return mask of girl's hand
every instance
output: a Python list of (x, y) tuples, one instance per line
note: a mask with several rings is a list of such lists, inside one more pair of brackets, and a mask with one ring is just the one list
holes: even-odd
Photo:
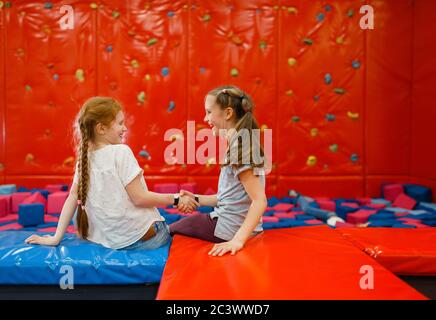
[(40, 236), (36, 235), (32, 235), (25, 240), (25, 243), (31, 244), (35, 244), (51, 246), (57, 246), (59, 243), (59, 241), (55, 239), (55, 237), (48, 235)]
[(189, 213), (195, 210), (199, 205), (199, 203), (195, 201), (194, 195), (191, 193), (187, 191), (183, 190), (181, 190), (180, 194), (180, 198), (178, 208), (181, 212), (185, 213)]
[(244, 244), (242, 241), (240, 241), (232, 239), (231, 241), (215, 244), (212, 249), (208, 254), (214, 256), (222, 256), (228, 252), (231, 252), (231, 255), (234, 255), (235, 253), (243, 248)]

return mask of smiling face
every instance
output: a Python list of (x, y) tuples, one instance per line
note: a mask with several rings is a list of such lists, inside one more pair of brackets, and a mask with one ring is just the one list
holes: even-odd
[(116, 116), (116, 117), (111, 123), (109, 127), (104, 125), (100, 123), (96, 125), (96, 145), (107, 144), (121, 144), (123, 141), (124, 135), (127, 130), (124, 120), (124, 113), (121, 111), (119, 111)]
[(208, 124), (212, 129), (214, 136), (218, 136), (220, 129), (229, 129), (234, 127), (233, 110), (232, 108), (221, 109), (221, 108), (216, 102), (216, 97), (212, 95), (207, 95), (205, 101), (205, 114), (204, 121), (208, 123)]

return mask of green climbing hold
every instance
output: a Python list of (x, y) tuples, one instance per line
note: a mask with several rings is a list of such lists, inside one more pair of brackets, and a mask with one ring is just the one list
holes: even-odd
[(334, 153), (336, 153), (338, 150), (338, 145), (336, 144), (332, 144), (329, 146), (329, 150)]
[(344, 94), (346, 92), (345, 89), (341, 88), (335, 88), (333, 91), (337, 94)]
[(84, 82), (85, 78), (84, 76), (84, 72), (83, 69), (77, 69), (75, 75), (76, 79), (80, 82)]
[(145, 93), (146, 92), (142, 91), (138, 93), (137, 97), (137, 101), (142, 104), (144, 104), (145, 100)]
[(350, 9), (347, 11), (347, 15), (349, 18), (353, 17), (354, 13), (354, 10), (352, 9)]
[(296, 116), (293, 116), (292, 118), (292, 122), (299, 122), (300, 121), (300, 117)]
[(113, 11), (112, 13), (112, 17), (116, 19), (120, 16), (120, 12), (118, 11)]
[(204, 22), (207, 22), (211, 20), (211, 16), (208, 14), (204, 14), (202, 18), (203, 23)]
[(153, 38), (149, 39), (146, 45), (149, 46), (151, 46), (157, 43), (158, 40), (156, 38)]
[(311, 45), (313, 44), (313, 41), (312, 40), (308, 38), (304, 38), (303, 41), (304, 44)]
[(29, 85), (25, 85), (25, 90), (27, 91), (31, 91), (31, 86)]
[(266, 49), (267, 45), (267, 42), (263, 40), (262, 39), (259, 43), (259, 47), (262, 49)]
[(3, 5), (3, 1), (0, 1), (0, 9), (2, 9), (4, 4)]
[(239, 71), (235, 68), (232, 68), (230, 72), (230, 75), (233, 77), (237, 77), (239, 75)]
[(135, 59), (134, 58), (131, 62), (131, 66), (134, 68), (138, 68), (139, 66), (139, 62)]
[(95, 9), (99, 8), (98, 7), (98, 5), (97, 4), (93, 2), (93, 3), (90, 4), (90, 8)]

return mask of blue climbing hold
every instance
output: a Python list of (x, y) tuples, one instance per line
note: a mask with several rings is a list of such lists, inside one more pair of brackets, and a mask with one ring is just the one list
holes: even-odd
[(352, 162), (357, 162), (358, 160), (358, 155), (354, 153), (354, 154), (351, 155), (350, 158)]
[(47, 2), (44, 4), (44, 8), (47, 9), (52, 9), (53, 5), (51, 2)]
[(319, 13), (316, 17), (316, 19), (318, 22), (322, 22), (324, 20), (325, 16), (323, 13)]
[(54, 74), (53, 77), (53, 79), (57, 81), (59, 79), (59, 75), (58, 74)]
[(174, 12), (173, 11), (169, 11), (167, 14), (167, 16), (171, 18), (172, 17), (174, 16)]
[(139, 152), (139, 156), (145, 158), (150, 159), (151, 157), (149, 153), (145, 150), (142, 150)]
[(174, 101), (170, 101), (169, 106), (167, 111), (170, 112), (174, 110), (175, 106), (175, 105)]
[(169, 75), (169, 68), (167, 67), (163, 67), (161, 71), (162, 76), (166, 77), (167, 76)]
[(326, 12), (330, 12), (331, 10), (331, 6), (330, 5), (326, 5), (324, 8)]
[(334, 121), (335, 119), (335, 115), (331, 114), (326, 114), (325, 118), (326, 118), (327, 121)]
[(107, 53), (108, 52), (112, 52), (113, 50), (113, 49), (112, 45), (108, 45), (106, 48)]
[(358, 69), (360, 66), (360, 62), (358, 60), (354, 60), (352, 63), (352, 67), (355, 69)]
[(206, 72), (206, 68), (202, 67), (200, 67), (200, 73), (202, 74)]
[(315, 95), (313, 98), (315, 102), (319, 101), (320, 97), (319, 95)]
[(330, 73), (326, 73), (324, 77), (324, 80), (327, 85), (331, 84), (332, 80), (332, 78)]

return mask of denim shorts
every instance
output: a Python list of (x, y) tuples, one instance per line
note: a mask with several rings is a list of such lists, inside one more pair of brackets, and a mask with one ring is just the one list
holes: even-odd
[(169, 226), (163, 221), (155, 221), (152, 225), (155, 229), (156, 235), (146, 241), (139, 240), (136, 242), (122, 249), (125, 250), (150, 250), (158, 248), (166, 244), (171, 241), (171, 237), (169, 231)]

